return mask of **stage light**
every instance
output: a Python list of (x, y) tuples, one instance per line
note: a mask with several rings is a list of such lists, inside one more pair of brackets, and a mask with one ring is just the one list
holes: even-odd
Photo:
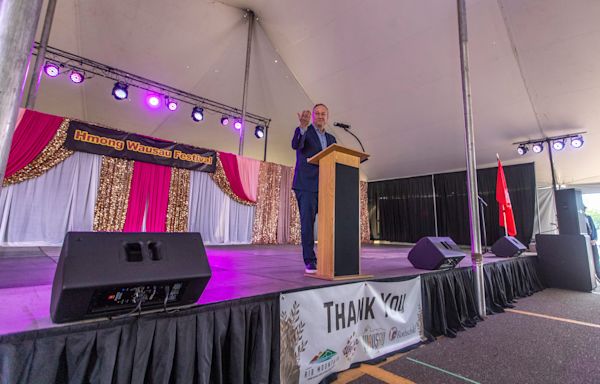
[(229, 118), (227, 116), (223, 115), (220, 121), (223, 126), (227, 126), (229, 122)]
[(584, 141), (582, 136), (580, 135), (571, 138), (571, 146), (575, 148), (579, 148), (583, 145)]
[(264, 137), (265, 133), (265, 129), (263, 126), (257, 125), (255, 128), (255, 133), (254, 131), (255, 137), (260, 139)]
[(124, 83), (120, 82), (116, 82), (118, 83), (115, 83), (112, 92), (112, 94), (116, 100), (123, 100), (127, 98), (128, 96), (128, 85)]
[(559, 151), (565, 148), (565, 143), (564, 139), (557, 139), (552, 142), (553, 149)]
[(146, 101), (147, 105), (152, 108), (156, 108), (160, 106), (161, 103), (159, 95), (155, 94), (149, 94), (148, 96), (147, 94)]
[(240, 130), (242, 127), (242, 122), (239, 120), (235, 120), (234, 125), (234, 127), (236, 130)]
[(167, 107), (170, 111), (175, 111), (178, 107), (176, 100), (172, 99), (168, 98), (170, 97), (165, 97), (165, 103)]
[(518, 146), (517, 150), (518, 154), (522, 156), (526, 154), (528, 151), (528, 147), (526, 145), (522, 144)]
[(72, 70), (70, 74), (70, 79), (72, 82), (77, 84), (82, 83), (85, 79), (85, 78), (84, 74), (75, 70)]
[(542, 152), (543, 150), (543, 142), (533, 143), (532, 148), (533, 152), (538, 153)]
[(204, 117), (203, 112), (203, 108), (197, 107), (197, 106), (193, 108), (192, 115), (191, 115), (193, 120), (197, 122), (202, 121)]
[(44, 71), (48, 77), (55, 77), (59, 75), (60, 73), (58, 65), (55, 64), (50, 62), (46, 62), (46, 63), (44, 66)]

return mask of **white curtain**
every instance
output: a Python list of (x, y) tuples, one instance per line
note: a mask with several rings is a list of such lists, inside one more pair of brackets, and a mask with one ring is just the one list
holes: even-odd
[(93, 224), (94, 209), (99, 179), (99, 173), (101, 165), (101, 156), (76, 151), (72, 156), (40, 176), (20, 183), (2, 188), (0, 192), (0, 246), (48, 246), (61, 245), (67, 231), (91, 231)]
[(251, 244), (255, 207), (237, 203), (224, 194), (211, 178), (209, 174), (204, 172), (192, 171), (190, 179), (189, 215), (189, 222), (188, 231), (193, 232), (200, 232), (205, 244)]

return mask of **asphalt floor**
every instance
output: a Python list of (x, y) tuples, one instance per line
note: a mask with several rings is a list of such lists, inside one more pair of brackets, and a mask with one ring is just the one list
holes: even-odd
[(376, 365), (363, 364), (358, 367), (338, 374), (335, 384), (408, 383), (484, 383), (488, 384), (501, 383), (600, 383), (600, 291), (590, 293), (553, 289), (546, 289), (529, 297), (520, 299), (513, 308), (502, 313), (489, 316), (475, 327), (459, 333), (456, 338), (441, 337), (408, 352), (394, 355)]

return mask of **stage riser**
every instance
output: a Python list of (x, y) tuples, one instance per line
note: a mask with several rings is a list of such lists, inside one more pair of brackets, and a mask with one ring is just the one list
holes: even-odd
[[(0, 360), (8, 363), (0, 365), (0, 375), (6, 383), (98, 382), (128, 383), (132, 382), (181, 383), (212, 382), (244, 382), (279, 383), (279, 293), (254, 298), (244, 299), (198, 307), (172, 314), (150, 314), (142, 317), (75, 325), (33, 332), (28, 332), (0, 337)], [(472, 271), (469, 267), (447, 271), (421, 274), (425, 332), (431, 337), (442, 335), (453, 337), (459, 331), (475, 325), (478, 320), (472, 287)], [(517, 299), (543, 289), (537, 273), (537, 257), (521, 257), (484, 265), (488, 313), (499, 312)]]

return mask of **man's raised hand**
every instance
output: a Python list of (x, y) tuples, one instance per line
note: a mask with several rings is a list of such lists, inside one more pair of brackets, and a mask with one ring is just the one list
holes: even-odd
[(310, 122), (310, 120), (311, 114), (309, 110), (304, 110), (304, 111), (297, 113), (300, 124), (300, 128), (305, 129), (307, 128)]

